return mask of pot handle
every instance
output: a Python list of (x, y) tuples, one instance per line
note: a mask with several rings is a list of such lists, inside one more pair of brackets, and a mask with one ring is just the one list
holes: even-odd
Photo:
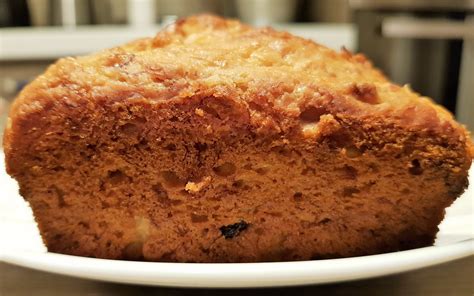
[(460, 21), (444, 19), (425, 19), (409, 17), (387, 17), (382, 21), (381, 28), (381, 35), (388, 38), (400, 38), (423, 39), (474, 39), (474, 23), (472, 22), (459, 20)]

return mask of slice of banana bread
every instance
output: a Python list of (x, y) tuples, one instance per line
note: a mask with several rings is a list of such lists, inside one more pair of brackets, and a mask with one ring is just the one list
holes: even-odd
[(466, 188), (473, 147), (467, 132), (447, 111), (409, 89), (392, 84), (361, 55), (354, 55), (344, 50), (339, 53), (307, 40), (267, 28), (255, 29), (233, 21), (205, 15), (180, 20), (157, 35), (84, 57), (61, 59), (25, 88), (13, 104), (4, 140), (7, 170), (19, 183), (21, 194), (31, 205), (45, 244), (51, 252), (104, 258), (188, 262), (237, 262), (299, 260), (366, 255), (432, 245), (445, 210)]

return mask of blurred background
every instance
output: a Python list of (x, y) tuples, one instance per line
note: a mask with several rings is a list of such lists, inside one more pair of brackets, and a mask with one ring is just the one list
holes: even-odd
[(311, 39), (337, 50), (343, 46), (352, 51), (364, 53), (393, 80), (400, 84), (410, 84), (414, 90), (432, 98), (453, 112), (459, 120), (474, 129), (474, 0), (0, 0), (0, 135), (3, 130), (9, 104), (26, 83), (45, 70), (48, 65), (60, 57), (84, 54), (123, 43), (139, 37), (152, 36), (163, 26), (173, 22), (179, 17), (206, 12), (238, 19), (257, 26), (269, 25)]

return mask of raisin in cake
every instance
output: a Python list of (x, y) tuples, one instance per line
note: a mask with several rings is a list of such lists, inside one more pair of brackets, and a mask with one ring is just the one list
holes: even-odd
[(183, 19), (151, 38), (142, 39), (88, 56), (61, 59), (25, 88), (13, 104), (4, 140), (7, 170), (19, 183), (21, 194), (31, 206), (43, 239), (49, 251), (90, 257), (158, 261), (195, 262), (238, 262), (300, 260), (366, 255), (426, 246), (433, 243), (446, 209), (466, 188), (468, 171), (473, 155), (473, 147), (467, 132), (446, 110), (407, 88), (393, 84), (363, 56), (345, 51), (337, 52), (310, 41), (267, 28), (256, 29), (234, 21), (206, 15)]

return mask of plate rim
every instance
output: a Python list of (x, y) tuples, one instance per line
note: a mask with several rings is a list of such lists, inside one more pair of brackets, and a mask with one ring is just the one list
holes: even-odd
[(38, 256), (39, 252), (25, 251), (6, 252), (0, 256), (0, 261), (15, 265), (42, 271), (85, 279), (98, 280), (107, 282), (170, 287), (207, 288), (241, 288), (278, 287), (317, 284), (323, 284), (377, 277), (395, 274), (440, 264), (474, 255), (474, 238), (442, 246), (432, 246), (396, 252), (355, 257), (307, 261), (246, 263), (177, 263), (129, 261), (92, 258), (45, 252)]

